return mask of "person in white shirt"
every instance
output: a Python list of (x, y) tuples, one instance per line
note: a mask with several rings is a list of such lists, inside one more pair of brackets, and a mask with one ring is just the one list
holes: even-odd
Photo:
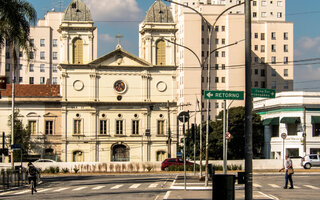
[(282, 188), (287, 189), (288, 181), (288, 180), (290, 181), (290, 185), (289, 189), (293, 189), (294, 188), (293, 185), (292, 174), (294, 173), (288, 173), (289, 168), (291, 170), (293, 169), (292, 164), (292, 160), (288, 157), (290, 156), (286, 155), (285, 167), (279, 170), (279, 172), (283, 170), (285, 170), (285, 186)]

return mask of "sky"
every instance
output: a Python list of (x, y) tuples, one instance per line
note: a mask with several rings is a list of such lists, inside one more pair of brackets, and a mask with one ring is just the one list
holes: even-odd
[[(320, 0), (286, 0), (286, 21), (294, 23), (294, 90), (301, 91), (320, 91), (320, 4)], [(98, 29), (98, 57), (102, 56), (115, 49), (118, 41), (115, 37), (119, 32), (122, 35), (121, 44), (124, 49), (129, 52), (138, 55), (138, 24), (143, 21), (146, 12), (155, 0), (83, 0), (90, 9), (95, 25)], [(31, 3), (37, 12), (38, 18), (44, 18), (44, 15), (53, 8), (57, 11), (63, 11), (72, 0), (25, 0)]]

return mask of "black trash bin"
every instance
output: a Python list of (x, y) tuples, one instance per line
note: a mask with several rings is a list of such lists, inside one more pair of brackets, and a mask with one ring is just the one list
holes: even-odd
[(212, 199), (215, 200), (234, 200), (235, 198), (235, 175), (229, 174), (217, 174), (213, 176), (212, 181)]

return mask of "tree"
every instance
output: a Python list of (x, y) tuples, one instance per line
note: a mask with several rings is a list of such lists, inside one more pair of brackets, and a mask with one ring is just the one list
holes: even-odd
[[(19, 144), (21, 145), (22, 153), (23, 157), (26, 158), (30, 149), (31, 145), (30, 144), (30, 131), (28, 126), (24, 127), (22, 122), (19, 118), (19, 110), (16, 110), (14, 114), (14, 140), (15, 144)], [(20, 161), (21, 156), (20, 151), (16, 151), (18, 152), (14, 153), (14, 161)], [(11, 127), (11, 124), (12, 118), (10, 114), (8, 121), (8, 126)], [(11, 144), (11, 140), (10, 138), (10, 142)]]

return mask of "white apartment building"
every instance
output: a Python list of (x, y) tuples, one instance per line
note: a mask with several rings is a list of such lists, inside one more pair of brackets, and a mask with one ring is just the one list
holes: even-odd
[[(73, 40), (75, 35), (84, 34), (76, 30), (83, 27), (83, 21), (89, 21), (89, 25), (87, 28), (92, 30), (86, 34), (87, 38), (83, 43), (83, 48), (91, 48), (90, 54), (83, 58), (83, 62), (84, 64), (97, 58), (97, 29), (93, 25), (93, 21), (90, 15), (74, 12), (73, 16), (65, 16), (63, 12), (56, 12), (53, 10), (45, 15), (43, 19), (38, 20), (37, 25), (30, 28), (30, 33), (31, 43), (34, 49), (31, 53), (31, 57), (30, 61), (27, 60), (27, 56), (21, 51), (17, 50), (18, 60), (18, 65), (15, 70), (15, 79), (17, 84), (60, 84), (60, 76), (59, 71), (57, 68), (58, 64), (68, 62), (67, 56), (70, 56), (70, 63), (73, 59), (73, 54), (66, 55), (63, 46), (68, 43), (68, 48), (72, 49), (75, 44)], [(0, 49), (1, 58), (0, 56), (0, 75), (7, 77), (7, 84), (12, 82), (13, 59), (10, 50), (10, 46)], [(78, 5), (83, 6), (83, 2), (76, 0), (71, 1), (76, 4), (70, 3), (69, 7), (65, 10), (72, 9), (72, 5)], [(88, 40), (93, 40), (93, 42), (88, 42)], [(71, 27), (66, 28), (69, 24)], [(92, 43), (92, 47), (88, 45)]]
[[(274, 89), (278, 92), (293, 90), (293, 23), (286, 21), (285, 14), (285, 0), (270, 1), (264, 0), (252, 1), (252, 87)], [(243, 0), (177, 0), (175, 1), (189, 6), (200, 12), (211, 24), (216, 24), (212, 31), (211, 47), (211, 51), (220, 48), (211, 54), (210, 90), (245, 91), (245, 20)], [(198, 98), (199, 106), (203, 110), (207, 110), (207, 103), (202, 96), (208, 85), (208, 63), (205, 61), (209, 53), (208, 50), (209, 39), (207, 26), (200, 16), (190, 9), (175, 4), (171, 4), (174, 20), (177, 24), (176, 42), (189, 48), (203, 61), (203, 66), (201, 67), (196, 57), (188, 49), (181, 47), (177, 47), (177, 59), (178, 71), (177, 75), (178, 87), (178, 104), (184, 104), (191, 103), (191, 106), (183, 107), (178, 108), (181, 110), (194, 110)], [(210, 118), (213, 119), (223, 109), (223, 100), (210, 100)], [(245, 101), (233, 101), (227, 100), (227, 106), (243, 106)], [(217, 20), (218, 15), (231, 6), (239, 4), (239, 5), (229, 10)], [(206, 120), (206, 114), (202, 113), (202, 119)], [(226, 47), (222, 47), (236, 42), (237, 44)], [(200, 113), (196, 117), (200, 120)]]

